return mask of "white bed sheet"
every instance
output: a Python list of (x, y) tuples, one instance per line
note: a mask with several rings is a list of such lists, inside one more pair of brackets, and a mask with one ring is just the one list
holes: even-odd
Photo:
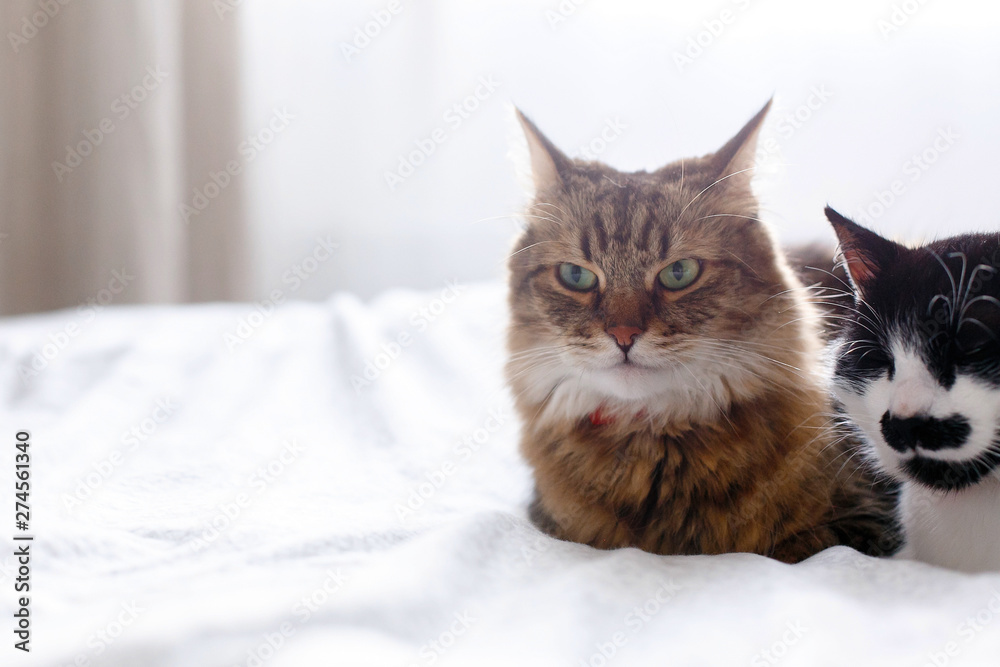
[[(0, 665), (230, 666), (391, 665), (1000, 665), (1000, 574), (965, 575), (914, 563), (873, 559), (836, 547), (794, 567), (745, 553), (714, 557), (659, 557), (631, 549), (608, 552), (546, 538), (524, 520), (531, 473), (516, 453), (517, 427), (501, 377), (506, 294), (499, 285), (474, 285), (428, 293), (394, 292), (366, 305), (343, 294), (321, 304), (289, 303), (272, 311), (243, 304), (108, 308), (93, 318), (76, 310), (0, 322), (0, 413), (5, 445), (0, 464), (5, 549), (0, 558)], [(32, 653), (13, 650), (13, 442), (20, 428), (32, 433)], [(40, 351), (54, 357), (34, 377), (21, 377)], [(80, 328), (55, 354), (62, 331), (73, 322)]]

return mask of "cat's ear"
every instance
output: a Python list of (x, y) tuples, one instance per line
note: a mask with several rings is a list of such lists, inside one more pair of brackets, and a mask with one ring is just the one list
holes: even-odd
[(827, 205), (825, 212), (837, 235), (847, 271), (854, 286), (862, 295), (894, 259), (903, 247), (861, 226)]
[(516, 115), (524, 132), (527, 141), (530, 157), (531, 174), (536, 194), (564, 184), (566, 175), (570, 168), (570, 160), (546, 137), (539, 131), (536, 125), (519, 110), (515, 108)]
[(731, 139), (711, 157), (712, 170), (715, 181), (726, 180), (728, 184), (749, 187), (755, 167), (755, 162), (757, 139), (764, 120), (772, 104), (772, 100), (768, 100), (761, 110)]

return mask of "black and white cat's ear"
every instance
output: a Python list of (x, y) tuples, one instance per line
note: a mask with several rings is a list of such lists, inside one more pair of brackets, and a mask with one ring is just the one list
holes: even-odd
[(530, 169), (535, 192), (540, 193), (564, 184), (566, 175), (569, 171), (571, 162), (551, 141), (540, 132), (536, 125), (519, 110), (515, 108), (516, 115), (524, 132), (527, 142), (530, 160)]
[(712, 156), (711, 162), (715, 180), (726, 179), (730, 184), (749, 187), (755, 168), (757, 141), (759, 133), (773, 100), (769, 100), (740, 131)]
[(840, 248), (848, 274), (855, 288), (863, 295), (865, 291), (897, 256), (903, 247), (861, 226), (828, 206), (825, 209), (826, 218), (830, 221), (839, 240)]

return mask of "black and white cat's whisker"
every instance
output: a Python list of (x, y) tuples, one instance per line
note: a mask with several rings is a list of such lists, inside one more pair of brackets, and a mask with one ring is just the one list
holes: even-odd
[[(831, 298), (851, 296), (853, 301), (853, 295), (821, 284), (811, 285), (812, 286), (794, 287), (768, 296), (762, 303), (766, 303), (772, 299), (791, 294), (806, 292), (803, 296), (807, 302), (819, 306), (827, 306), (847, 311), (867, 320), (874, 326), (878, 325), (865, 313), (848, 301), (830, 301)], [(821, 312), (816, 315), (823, 318), (826, 314)], [(816, 295), (810, 294), (809, 291), (815, 291)]]
[(815, 292), (824, 297), (849, 297), (853, 299), (852, 293), (819, 283), (814, 284), (798, 286), (787, 289), (772, 295), (765, 300), (791, 293), (798, 293), (807, 292), (803, 295), (807, 298), (812, 298), (811, 292)]
[[(832, 313), (817, 313), (812, 316), (820, 321), (827, 320), (844, 323), (855, 323), (873, 335), (877, 335), (876, 330), (880, 328), (878, 324), (862, 313), (854, 311), (858, 317), (854, 318), (844, 315), (839, 315)], [(777, 331), (788, 325), (803, 321), (807, 321), (812, 318), (804, 317), (792, 321), (786, 322), (774, 330)]]
[(977, 319), (969, 317), (961, 320), (956, 328), (956, 332), (960, 331), (965, 324), (971, 324), (977, 326), (989, 336), (994, 342), (1000, 341), (992, 329)]
[(796, 318), (786, 321), (774, 329), (774, 332), (778, 332), (788, 326), (804, 322), (810, 322), (816, 319), (822, 320), (827, 319), (838, 321), (853, 321), (853, 318), (828, 313), (824, 314), (820, 313)]
[(955, 305), (951, 297), (943, 294), (937, 294), (929, 302), (926, 311), (926, 316), (932, 316), (934, 306), (940, 301), (943, 302), (947, 310), (947, 318), (949, 322), (954, 322), (955, 316)]
[(988, 270), (995, 274), (996, 270), (992, 266), (984, 264), (977, 264), (973, 269), (969, 277), (969, 279), (966, 285), (961, 307), (960, 312), (964, 312), (967, 306), (972, 286), (975, 284), (976, 274), (982, 269)]
[[(856, 317), (846, 315), (828, 312), (821, 312), (815, 315), (820, 321), (827, 320), (839, 322), (855, 322), (874, 335), (879, 326), (878, 323), (873, 320), (863, 313), (856, 310), (850, 307), (843, 308)], [(839, 304), (827, 304), (824, 302), (812, 302), (816, 304), (836, 306)]]
[[(961, 251), (957, 251), (955, 252), (949, 253), (948, 258), (959, 257), (962, 261), (962, 265), (961, 274), (956, 293), (956, 300), (966, 286), (966, 274), (968, 266), (968, 257), (966, 253)], [(968, 283), (971, 284), (971, 278)]]
[(962, 323), (966, 318), (966, 313), (969, 308), (976, 303), (982, 301), (992, 304), (1000, 308), (1000, 300), (994, 297), (987, 295), (980, 295), (982, 296), (974, 297), (972, 300), (965, 303), (959, 313), (958, 322), (960, 328)]
[[(843, 285), (845, 290), (843, 293), (847, 296), (854, 296), (854, 290), (853, 286), (835, 273), (827, 269), (811, 266), (805, 266), (804, 268), (826, 274), (833, 278)], [(834, 265), (842, 268), (846, 272), (846, 268), (842, 259)]]
[[(854, 355), (863, 350), (865, 355), (871, 352), (881, 353), (882, 346), (877, 343), (873, 343), (869, 341), (848, 341), (845, 349), (840, 350), (841, 356), (850, 355)], [(858, 359), (863, 359), (863, 355)]]
[(954, 317), (954, 309), (958, 299), (959, 290), (958, 285), (955, 281), (952, 271), (937, 252), (931, 249), (930, 253), (933, 258), (937, 261), (944, 270), (947, 277), (951, 285), (952, 292), (951, 301), (952, 307), (951, 316)]

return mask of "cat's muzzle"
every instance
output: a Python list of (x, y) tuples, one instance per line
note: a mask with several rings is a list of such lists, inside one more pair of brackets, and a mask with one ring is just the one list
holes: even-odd
[(942, 419), (929, 416), (917, 416), (906, 418), (897, 418), (886, 411), (880, 421), (882, 434), (887, 444), (894, 450), (903, 454), (913, 452), (918, 448), (925, 451), (938, 451), (948, 449), (958, 449), (965, 444), (971, 432), (971, 428), (967, 419), (958, 414)]

